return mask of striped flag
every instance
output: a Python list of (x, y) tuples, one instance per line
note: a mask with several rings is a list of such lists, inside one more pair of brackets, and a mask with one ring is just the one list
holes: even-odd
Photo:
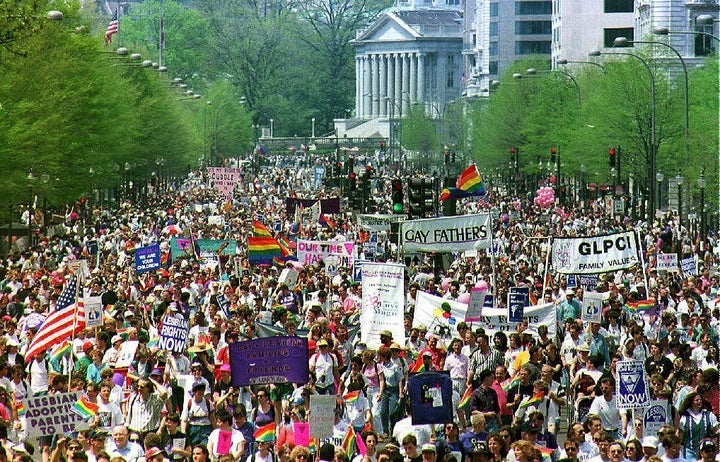
[(116, 8), (112, 18), (107, 27), (104, 36), (104, 44), (107, 45), (112, 43), (112, 35), (118, 33), (119, 27), (119, 8)]
[(636, 302), (626, 302), (623, 308), (628, 312), (632, 314), (647, 311), (655, 306), (655, 299), (648, 299), (646, 300), (640, 300)]
[(88, 420), (92, 417), (98, 412), (99, 408), (97, 404), (93, 403), (84, 397), (82, 397), (73, 405), (72, 410), (82, 417), (83, 419)]
[(276, 432), (275, 422), (272, 422), (268, 424), (260, 427), (254, 432), (255, 441), (259, 441), (272, 442), (275, 440)]
[(458, 404), (458, 408), (461, 409), (465, 408), (465, 407), (469, 406), (471, 400), (472, 392), (473, 392), (472, 387), (468, 386), (465, 392), (461, 398)]
[[(84, 311), (80, 303), (76, 301), (77, 279), (74, 275), (59, 297), (54, 311), (49, 314), (39, 329), (27, 350), (24, 360), (28, 363), (36, 356), (40, 354), (44, 354), (47, 350), (71, 337), (75, 334), (85, 329), (85, 320)], [(75, 322), (75, 313), (77, 316), (77, 322)]]
[(253, 235), (256, 237), (272, 237), (272, 234), (268, 228), (263, 223), (258, 220), (253, 220)]
[(422, 354), (420, 354), (415, 362), (409, 366), (409, 372), (414, 373), (426, 372), (425, 371), (425, 369), (422, 357)]
[(544, 396), (544, 392), (539, 392), (521, 403), (519, 405), (520, 408), (524, 408), (539, 402), (543, 400)]
[(16, 398), (16, 409), (18, 418), (19, 418), (24, 416), (26, 411), (25, 408), (24, 404), (22, 400), (17, 400)]
[(353, 404), (356, 403), (360, 395), (360, 390), (356, 390), (343, 395), (343, 399), (349, 404)]
[(277, 240), (271, 237), (260, 237), (248, 236), (248, 258), (251, 264), (258, 265), (269, 265), (273, 263), (273, 257), (280, 257), (281, 253), (280, 246)]
[(352, 426), (349, 426), (346, 434), (342, 441), (342, 447), (344, 451), (345, 451), (349, 458), (351, 458), (355, 455), (356, 451), (356, 438), (357, 440), (356, 434)]
[(520, 380), (517, 373), (512, 377), (503, 382), (501, 385), (502, 390), (506, 392), (508, 391), (515, 386), (517, 386), (520, 382)]

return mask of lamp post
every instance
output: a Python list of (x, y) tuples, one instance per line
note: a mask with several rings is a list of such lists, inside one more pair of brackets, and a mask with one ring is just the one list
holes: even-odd
[(314, 139), (315, 137), (315, 125), (316, 119), (313, 117), (311, 120), (312, 125), (311, 128), (311, 138)]
[(204, 165), (207, 165), (207, 158), (206, 156), (209, 145), (207, 141), (207, 110), (209, 106), (212, 106), (212, 101), (207, 101), (203, 109), (203, 152), (202, 159)]
[(684, 76), (685, 96), (685, 111), (684, 115), (685, 119), (684, 135), (685, 145), (685, 158), (689, 160), (689, 80), (687, 66), (682, 56), (676, 48), (664, 42), (648, 41), (631, 41), (624, 37), (619, 37), (614, 40), (614, 45), (617, 47), (627, 47), (633, 44), (661, 45), (673, 51), (680, 61), (682, 65)]
[(704, 176), (704, 168), (700, 176), (697, 180), (697, 185), (700, 190), (700, 234), (701, 242), (704, 242), (705, 234), (705, 226), (706, 222), (705, 215), (705, 195), (706, 180)]
[(558, 65), (577, 64), (585, 64), (592, 65), (598, 67), (602, 70), (603, 70), (604, 72), (605, 68), (602, 64), (596, 62), (590, 61), (570, 61), (566, 59), (560, 59), (556, 61), (557, 66)]
[(645, 59), (635, 54), (622, 52), (604, 53), (598, 50), (589, 53), (590, 56), (599, 56), (603, 54), (612, 55), (624, 55), (632, 57), (638, 60), (644, 65), (648, 72), (650, 83), (650, 143), (648, 155), (648, 173), (647, 177), (648, 191), (648, 218), (652, 219), (651, 215), (655, 210), (655, 199), (656, 197), (653, 179), (655, 177), (656, 169), (656, 115), (655, 92), (655, 77), (649, 64)]
[(662, 172), (658, 171), (655, 176), (655, 178), (657, 182), (657, 210), (662, 211), (661, 192), (662, 188), (662, 184), (664, 180), (664, 175)]
[[(578, 106), (582, 108), (582, 97), (580, 87), (577, 81), (573, 75), (566, 71), (558, 69), (556, 69), (553, 71), (539, 71), (533, 68), (525, 70), (528, 75), (535, 75), (539, 73), (544, 73), (549, 74), (555, 72), (560, 73), (564, 75), (569, 78), (575, 87), (577, 93), (578, 101)], [(512, 76), (515, 77), (515, 74)]]
[(581, 180), (580, 184), (581, 188), (580, 199), (581, 205), (581, 209), (584, 209), (586, 196), (586, 192), (587, 186), (585, 182), (586, 170), (586, 165), (582, 162), (580, 166)]
[(28, 228), (28, 249), (32, 248), (33, 242), (33, 221), (34, 215), (33, 186), (37, 178), (31, 169), (28, 174), (26, 178), (28, 182), (29, 197), (28, 208), (28, 218), (27, 222)]
[(270, 125), (270, 138), (273, 138), (274, 136), (274, 119), (272, 118), (269, 119)]
[(679, 171), (675, 178), (676, 183), (678, 188), (678, 239), (677, 244), (678, 264), (682, 258), (682, 194), (682, 187), (684, 180)]

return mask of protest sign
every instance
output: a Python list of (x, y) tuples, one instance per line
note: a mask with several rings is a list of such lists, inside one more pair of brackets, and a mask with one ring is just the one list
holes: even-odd
[(184, 257), (194, 257), (194, 252), (191, 240), (186, 238), (179, 238), (173, 237), (170, 241), (170, 250), (171, 256), (173, 260)]
[(681, 269), (684, 276), (693, 276), (697, 275), (697, 266), (695, 260), (693, 256), (689, 257), (681, 260)]
[(648, 436), (657, 436), (657, 433), (662, 426), (671, 422), (671, 414), (668, 401), (664, 400), (653, 400), (643, 413), (643, 435)]
[(369, 260), (366, 260), (356, 259), (353, 263), (353, 281), (356, 282), (361, 282), (362, 280), (362, 265)]
[(524, 316), (523, 311), (525, 306), (529, 306), (529, 287), (510, 287), (508, 291), (507, 307), (508, 309), (508, 321), (514, 323), (518, 323), (522, 321)]
[(301, 445), (307, 447), (309, 446), (310, 439), (309, 432), (309, 424), (306, 422), (293, 422), (294, 437), (294, 441), (296, 445)]
[(306, 383), (308, 379), (308, 339), (292, 336), (278, 336), (276, 337), (259, 338), (230, 344), (229, 347), (232, 385), (236, 387), (275, 383)]
[(162, 350), (182, 353), (186, 346), (189, 333), (189, 321), (179, 314), (174, 315), (165, 315), (162, 321), (162, 325), (159, 333), (160, 336), (158, 344), (158, 348)]
[(405, 266), (398, 264), (365, 262), (362, 267), (362, 304), (363, 308), (360, 319), (361, 333), (361, 341), (370, 346), (377, 346), (381, 345), (379, 334), (381, 330), (389, 330), (393, 335), (393, 340), (401, 345), (405, 344), (405, 333), (403, 320), (404, 316), (404, 278)]
[(73, 406), (78, 400), (80, 396), (80, 392), (70, 392), (57, 394), (40, 396), (27, 398), (23, 403), (26, 410), (25, 414), (28, 436), (34, 437), (49, 436), (57, 434), (61, 435), (75, 431), (75, 426), (86, 421), (78, 414), (72, 411)]
[(224, 294), (219, 294), (219, 293), (215, 295), (217, 302), (217, 303), (219, 307), (220, 307), (224, 314), (227, 319), (230, 319), (230, 311), (229, 311), (231, 304), (230, 302)]
[(296, 289), (295, 288), (300, 273), (296, 270), (291, 268), (284, 268), (281, 273), (278, 280), (278, 284), (286, 284), (291, 291)]
[(486, 290), (481, 289), (477, 287), (472, 287), (470, 293), (470, 299), (468, 305), (467, 311), (465, 317), (465, 322), (476, 322), (481, 320), (483, 306), (487, 292)]
[(161, 253), (160, 251), (159, 244), (154, 244), (146, 247), (137, 248), (135, 252), (135, 270), (138, 274), (159, 269), (161, 265), (160, 260)]
[(308, 421), (310, 438), (318, 438), (333, 437), (334, 420), (335, 416), (336, 395), (310, 395)]
[(629, 268), (640, 263), (638, 255), (638, 247), (634, 232), (626, 232), (611, 235), (593, 236), (574, 238), (554, 238), (552, 245), (552, 265), (557, 272), (563, 274), (583, 274), (604, 273)]
[(469, 215), (405, 221), (400, 223), (400, 229), (401, 245), (404, 253), (411, 252), (463, 252), (467, 250), (490, 248), (491, 239), (491, 222), (489, 214)]
[(83, 299), (86, 327), (100, 327), (103, 323), (103, 308), (101, 296), (95, 296), (93, 297), (84, 297)]
[(412, 425), (421, 425), (451, 422), (453, 418), (452, 393), (452, 381), (447, 373), (429, 372), (413, 375), (409, 378), (407, 387), (411, 405), (411, 413)]
[(315, 241), (298, 239), (297, 244), (297, 257), (299, 262), (306, 265), (311, 265), (320, 261), (324, 261), (328, 256), (333, 255), (341, 257), (338, 263), (339, 267), (350, 268), (353, 263), (354, 242), (332, 241)]
[(670, 254), (656, 254), (656, 268), (658, 271), (665, 270), (671, 272), (677, 272), (679, 267), (676, 253), (672, 253)]
[(229, 167), (208, 167), (207, 170), (208, 175), (215, 189), (226, 198), (231, 198), (234, 190), (240, 179), (241, 175), (241, 169)]
[[(456, 326), (459, 322), (465, 319), (468, 305), (429, 294), (420, 290), (417, 295), (413, 325), (423, 325), (428, 327), (428, 332), (436, 333), (447, 342), (453, 337), (458, 337)], [(524, 307), (524, 319), (528, 321), (528, 327), (527, 332), (537, 335), (537, 327), (542, 324), (547, 326), (551, 339), (557, 334), (556, 317), (556, 311), (554, 303)], [(487, 334), (492, 337), (496, 331), (502, 331), (508, 333), (515, 330), (515, 324), (510, 322), (507, 317), (507, 310), (503, 308), (493, 308), (488, 306), (488, 300), (491, 296), (486, 296), (481, 318), (477, 325), (484, 327)], [(443, 303), (448, 303), (450, 311), (448, 316), (441, 307)]]
[(604, 293), (594, 292), (585, 292), (583, 296), (581, 317), (583, 322), (594, 322), (601, 323)]
[(400, 214), (397, 215), (393, 214), (360, 214), (357, 216), (358, 222), (358, 226), (362, 229), (374, 231), (389, 231), (392, 223), (398, 223), (406, 220), (408, 215)]
[(135, 353), (140, 342), (136, 340), (132, 341), (127, 340), (121, 344), (121, 348), (116, 361), (115, 366), (117, 368), (125, 368), (129, 367), (135, 357)]
[(631, 360), (617, 362), (617, 367), (616, 374), (618, 378), (617, 383), (616, 396), (618, 409), (638, 409), (646, 407), (650, 402), (650, 396), (646, 373), (643, 362), (638, 360)]
[(221, 239), (196, 239), (195, 243), (198, 253), (202, 256), (210, 256), (217, 257), (217, 255), (236, 255), (237, 251), (237, 241), (234, 239), (229, 239), (225, 240)]

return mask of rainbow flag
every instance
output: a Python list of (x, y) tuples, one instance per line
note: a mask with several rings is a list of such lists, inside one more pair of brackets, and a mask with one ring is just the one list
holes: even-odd
[(271, 237), (260, 237), (248, 236), (248, 255), (250, 264), (261, 265), (272, 265), (274, 257), (279, 257), (281, 254), (280, 246), (277, 240)]
[(425, 367), (422, 358), (422, 354), (420, 354), (415, 362), (409, 366), (408, 370), (412, 373), (416, 373), (425, 372)]
[(88, 420), (96, 414), (99, 408), (97, 404), (93, 403), (85, 398), (86, 397), (82, 397), (72, 406), (72, 410), (82, 417), (83, 419)]
[(160, 337), (158, 336), (159, 337), (154, 337), (149, 340), (146, 346), (147, 348), (156, 347), (157, 347), (159, 343)]
[(524, 408), (534, 404), (540, 402), (544, 399), (544, 394), (545, 393), (541, 392), (534, 395), (525, 401), (519, 404), (519, 408)]
[(18, 418), (19, 418), (25, 415), (25, 412), (26, 410), (22, 401), (23, 400), (16, 400), (16, 409)]
[(314, 454), (315, 453), (317, 452), (316, 438), (310, 438), (309, 440), (308, 447), (309, 451)]
[(460, 400), (458, 406), (459, 409), (465, 408), (465, 407), (469, 406), (471, 399), (472, 393), (473, 391), (471, 387), (467, 387), (467, 388)]
[(350, 392), (344, 395), (343, 394), (343, 399), (349, 404), (353, 404), (357, 402), (360, 394), (360, 390), (355, 390), (357, 391)]
[(59, 364), (59, 362), (64, 356), (69, 355), (72, 350), (70, 343), (67, 340), (59, 346), (50, 356), (50, 361), (54, 362)]
[(270, 423), (261, 427), (260, 427), (255, 431), (253, 435), (256, 441), (273, 442), (276, 436), (276, 430), (275, 423)]
[(544, 456), (548, 456), (552, 454), (555, 451), (551, 448), (535, 445), (534, 447), (540, 451)]
[(517, 373), (510, 378), (503, 382), (501, 385), (502, 390), (506, 392), (510, 390), (512, 388), (518, 385), (520, 381)]
[(654, 307), (656, 303), (654, 299), (647, 299), (645, 300), (640, 300), (636, 302), (626, 302), (623, 308), (628, 312), (633, 314), (646, 311)]
[(456, 187), (460, 190), (466, 193), (471, 193), (474, 195), (485, 195), (485, 188), (476, 165), (474, 164), (463, 171), (456, 181)]
[(253, 220), (253, 235), (256, 237), (272, 237), (272, 233), (270, 231), (263, 223), (258, 220)]
[(341, 445), (344, 451), (345, 451), (349, 458), (352, 458), (355, 454), (356, 443), (357, 437), (355, 432), (352, 426), (349, 426), (346, 434), (342, 441)]

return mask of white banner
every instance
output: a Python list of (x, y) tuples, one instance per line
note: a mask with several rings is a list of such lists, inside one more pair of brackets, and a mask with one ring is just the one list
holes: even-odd
[[(447, 300), (418, 290), (413, 322), (414, 326), (424, 325), (428, 328), (428, 332), (438, 334), (446, 343), (451, 339), (458, 336), (456, 328), (457, 324), (465, 319), (468, 306), (459, 302)], [(554, 302), (540, 305), (524, 307), (524, 319), (528, 321), (528, 327), (527, 331), (537, 336), (537, 327), (542, 324), (548, 326), (549, 338), (554, 338), (557, 332), (556, 317), (556, 310)], [(515, 323), (509, 323), (507, 316), (507, 308), (483, 308), (480, 322), (473, 324), (473, 328), (479, 326), (484, 327), (487, 334), (492, 337), (496, 331), (511, 332), (515, 330)], [(443, 308), (444, 303), (448, 304)]]
[(208, 175), (215, 189), (225, 197), (228, 198), (232, 197), (234, 190), (240, 179), (241, 173), (241, 169), (228, 167), (208, 167), (207, 170)]
[(311, 265), (321, 260), (325, 261), (328, 256), (333, 255), (340, 257), (339, 266), (347, 268), (351, 268), (353, 263), (354, 242), (330, 241), (317, 241), (298, 239), (297, 244), (297, 257), (299, 262), (305, 265)]
[(672, 272), (678, 271), (678, 267), (677, 254), (674, 253), (670, 254), (656, 254), (656, 269), (659, 271), (664, 270)]
[(392, 223), (405, 221), (407, 219), (407, 215), (401, 214), (396, 215), (394, 214), (360, 214), (357, 216), (358, 222), (358, 226), (363, 229), (374, 231), (389, 231)]
[(477, 214), (407, 221), (401, 223), (401, 244), (404, 253), (415, 252), (463, 252), (469, 250), (489, 248), (491, 243), (491, 219), (489, 214)]
[(594, 236), (575, 238), (554, 238), (552, 245), (552, 260), (553, 268), (560, 274), (587, 274), (604, 273), (629, 268), (640, 263), (635, 233), (631, 231), (612, 235)]
[(70, 392), (57, 394), (32, 397), (24, 400), (24, 404), (26, 411), (26, 423), (29, 436), (37, 437), (42, 436), (51, 436), (56, 434), (61, 435), (75, 431), (76, 425), (85, 421), (80, 415), (72, 411), (73, 406), (78, 400), (80, 396), (80, 392)]
[(310, 397), (308, 419), (310, 437), (318, 439), (332, 437), (334, 424), (335, 410), (337, 395), (318, 395), (314, 394)]
[(361, 331), (361, 341), (372, 347), (380, 346), (379, 331), (388, 330), (393, 334), (393, 341), (401, 345), (405, 345), (404, 314), (405, 297), (404, 286), (404, 278), (405, 266), (396, 264), (364, 262), (362, 266), (362, 309), (360, 321)]

